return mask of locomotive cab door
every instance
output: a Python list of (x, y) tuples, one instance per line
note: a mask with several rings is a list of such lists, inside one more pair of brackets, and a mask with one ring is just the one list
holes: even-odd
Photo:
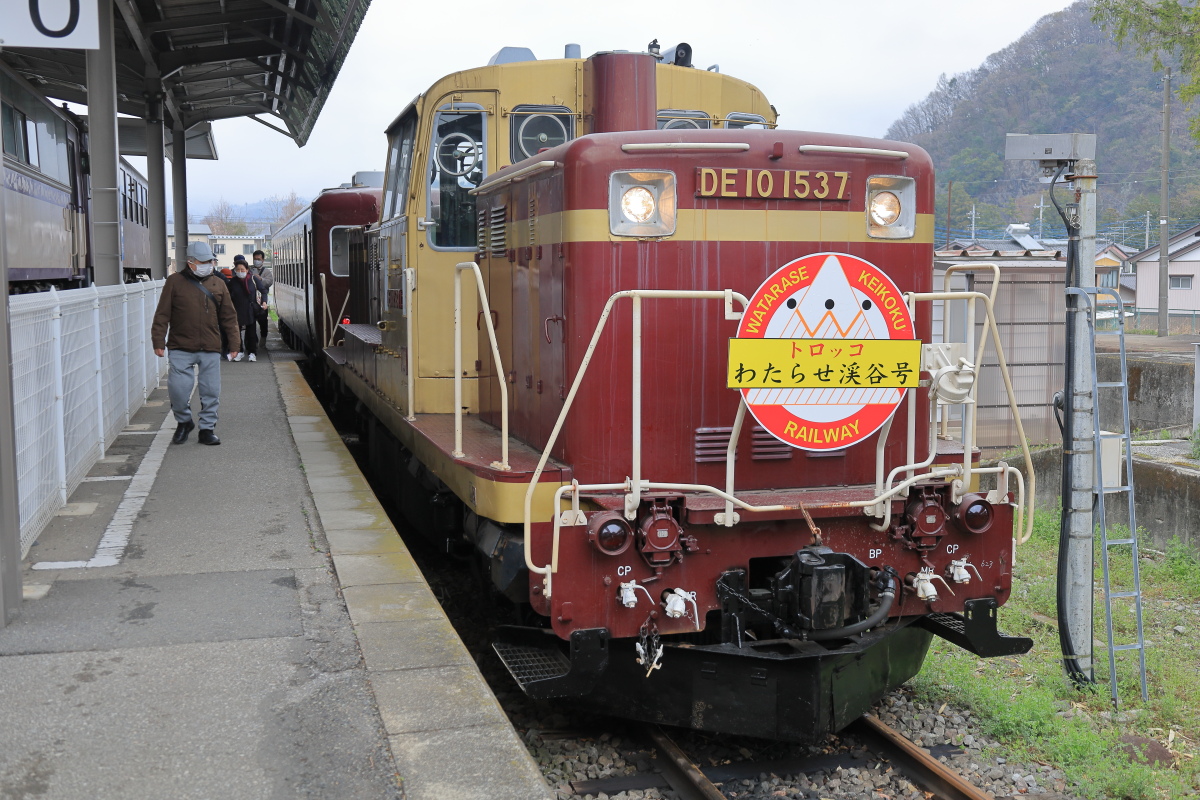
[[(414, 172), (415, 198), (423, 214), (416, 220), (411, 253), (417, 285), (416, 343), (419, 408), (440, 413), (452, 413), (454, 346), (452, 330), (448, 325), (454, 310), (455, 263), (474, 260), (477, 247), (477, 201), (471, 193), (488, 175), (493, 136), (489, 135), (495, 116), (485, 104), (495, 103), (492, 94), (485, 92), (459, 92), (438, 101), (425, 132), (426, 156)], [(481, 352), (473, 329), (484, 331), (472, 275), (464, 274), (461, 301), (464, 406), (473, 411), (479, 410), (476, 362), (491, 361)], [(499, 294), (491, 276), (486, 282), (502, 354), (507, 364), (511, 325), (504, 302), (496, 303)]]

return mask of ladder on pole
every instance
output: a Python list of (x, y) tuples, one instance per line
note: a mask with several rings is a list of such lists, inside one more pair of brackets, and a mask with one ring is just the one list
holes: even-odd
[[(1140, 686), (1143, 702), (1148, 701), (1143, 624), (1143, 613), (1133, 478), (1133, 457), (1128, 392), (1128, 376), (1126, 356), (1124, 306), (1116, 290), (1100, 287), (1068, 288), (1067, 293), (1081, 296), (1086, 301), (1092, 374), (1092, 396), (1095, 419), (1093, 446), (1094, 478), (1093, 491), (1096, 499), (1095, 528), (1100, 534), (1100, 541), (1111, 698), (1115, 708), (1119, 708), (1118, 681), (1116, 667), (1116, 653), (1126, 651), (1136, 651), (1138, 655)], [(1098, 381), (1096, 337), (1101, 335), (1116, 336), (1119, 347), (1119, 380), (1108, 382)], [(1136, 641), (1124, 644), (1114, 642), (1113, 619), (1113, 600), (1132, 599), (1136, 618)], [(1113, 591), (1110, 567), (1110, 547), (1129, 546), (1132, 563), (1132, 590)], [(1122, 428), (1121, 432), (1102, 432), (1099, 420), (1100, 389), (1118, 390), (1121, 398)], [(1128, 536), (1109, 538), (1105, 498), (1116, 494), (1125, 494), (1127, 501), (1129, 527)], [(1118, 467), (1117, 476), (1105, 475), (1102, 443), (1107, 440), (1118, 440), (1121, 444), (1124, 463), (1124, 484)], [(1096, 300), (1099, 295), (1109, 295), (1116, 303), (1116, 325), (1113, 331), (1098, 331), (1096, 325)]]

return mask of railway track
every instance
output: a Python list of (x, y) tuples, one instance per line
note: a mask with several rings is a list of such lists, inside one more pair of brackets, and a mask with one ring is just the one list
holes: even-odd
[(873, 715), (865, 715), (843, 732), (862, 740), (869, 746), (870, 758), (863, 755), (861, 750), (775, 761), (746, 761), (704, 768), (697, 764), (663, 729), (653, 725), (644, 726), (642, 736), (657, 754), (649, 763), (650, 769), (638, 774), (572, 782), (571, 789), (576, 796), (612, 795), (630, 791), (654, 788), (671, 790), (678, 800), (725, 800), (728, 796), (722, 787), (741, 787), (741, 781), (754, 780), (764, 774), (798, 774), (841, 769), (862, 768), (884, 761), (903, 774), (931, 800), (990, 800), (991, 796), (981, 791), (945, 765), (926, 750), (916, 745)]

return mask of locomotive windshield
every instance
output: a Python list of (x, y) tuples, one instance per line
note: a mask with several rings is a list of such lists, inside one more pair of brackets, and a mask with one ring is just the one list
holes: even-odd
[(483, 113), (479, 111), (441, 111), (435, 121), (429, 169), (429, 217), (433, 225), (431, 241), (435, 247), (449, 249), (474, 249), (476, 242), (475, 218), (476, 200), (467, 193), (481, 182), (486, 172), (483, 133)]

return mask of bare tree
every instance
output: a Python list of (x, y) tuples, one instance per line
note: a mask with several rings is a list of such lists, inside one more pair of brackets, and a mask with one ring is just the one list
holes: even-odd
[(247, 235), (249, 231), (246, 222), (236, 211), (233, 205), (222, 197), (210, 207), (209, 213), (201, 220), (210, 227), (212, 233), (220, 235)]
[(264, 201), (265, 214), (271, 225), (272, 232), (304, 209), (307, 204), (305, 200), (297, 195), (292, 189), (288, 195), (275, 195)]

